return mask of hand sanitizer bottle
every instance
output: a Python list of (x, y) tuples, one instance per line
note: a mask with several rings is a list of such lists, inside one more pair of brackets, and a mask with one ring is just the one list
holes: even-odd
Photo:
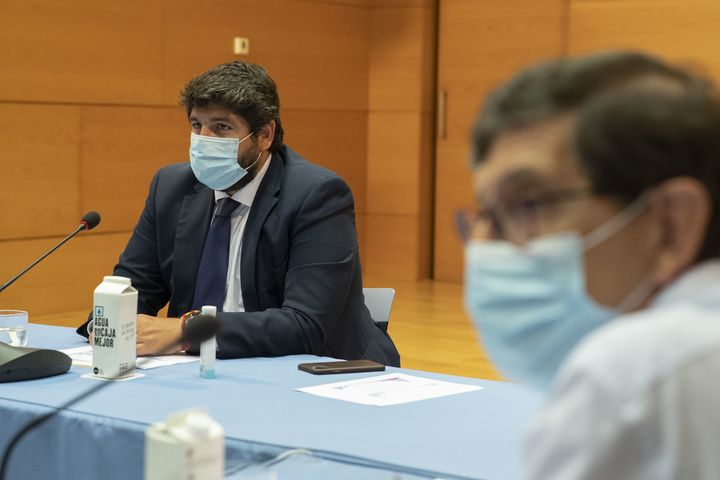
[[(214, 336), (209, 339), (201, 343), (200, 350), (200, 375), (205, 378), (211, 379), (215, 377), (216, 347), (216, 337)], [(203, 316), (215, 316), (217, 312), (216, 306), (203, 306), (201, 311)]]

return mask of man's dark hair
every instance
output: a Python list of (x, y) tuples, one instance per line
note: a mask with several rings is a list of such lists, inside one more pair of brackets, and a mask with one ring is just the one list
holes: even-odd
[(192, 79), (181, 93), (179, 103), (184, 106), (188, 116), (195, 107), (204, 108), (212, 104), (218, 105), (241, 117), (248, 122), (251, 132), (254, 132), (271, 121), (275, 121), (275, 131), (273, 140), (269, 150), (276, 153), (282, 146), (284, 133), (280, 116), (280, 103), (276, 85), (265, 69), (258, 65), (236, 61), (220, 65)]
[(496, 89), (487, 97), (474, 126), (473, 137), (473, 165), (480, 164), (499, 135), (506, 131), (541, 122), (568, 113), (576, 114), (571, 138), (572, 148), (582, 170), (588, 173), (595, 194), (616, 196), (628, 203), (649, 189), (675, 177), (693, 177), (703, 183), (711, 196), (712, 212), (704, 243), (697, 260), (720, 256), (720, 101), (714, 83), (653, 57), (635, 52), (611, 52), (580, 57), (570, 57), (541, 63), (527, 68)]

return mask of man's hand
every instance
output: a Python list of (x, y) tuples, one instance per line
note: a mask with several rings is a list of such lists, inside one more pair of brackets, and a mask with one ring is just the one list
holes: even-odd
[(170, 318), (154, 317), (141, 314), (137, 314), (137, 356), (143, 356), (159, 354), (175, 354), (181, 352), (181, 345), (178, 341), (182, 333), (182, 322), (180, 318)]

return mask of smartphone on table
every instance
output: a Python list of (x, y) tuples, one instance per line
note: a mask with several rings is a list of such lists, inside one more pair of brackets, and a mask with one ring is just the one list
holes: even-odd
[(385, 371), (385, 365), (380, 364), (369, 360), (349, 360), (345, 361), (335, 361), (327, 362), (307, 363), (299, 364), (297, 369), (314, 374), (326, 374), (351, 373), (381, 371)]

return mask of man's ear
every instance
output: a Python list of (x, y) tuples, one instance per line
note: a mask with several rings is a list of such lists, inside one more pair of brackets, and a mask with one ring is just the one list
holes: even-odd
[(664, 182), (652, 191), (651, 200), (651, 214), (659, 234), (657, 238), (658, 255), (651, 277), (657, 285), (664, 286), (671, 282), (679, 275), (695, 263), (705, 240), (707, 228), (712, 211), (712, 205), (709, 193), (704, 185), (696, 179), (689, 177), (677, 177)]
[(263, 152), (268, 150), (273, 142), (276, 123), (272, 120), (266, 124), (259, 128), (257, 137), (258, 139), (258, 144), (260, 148)]

